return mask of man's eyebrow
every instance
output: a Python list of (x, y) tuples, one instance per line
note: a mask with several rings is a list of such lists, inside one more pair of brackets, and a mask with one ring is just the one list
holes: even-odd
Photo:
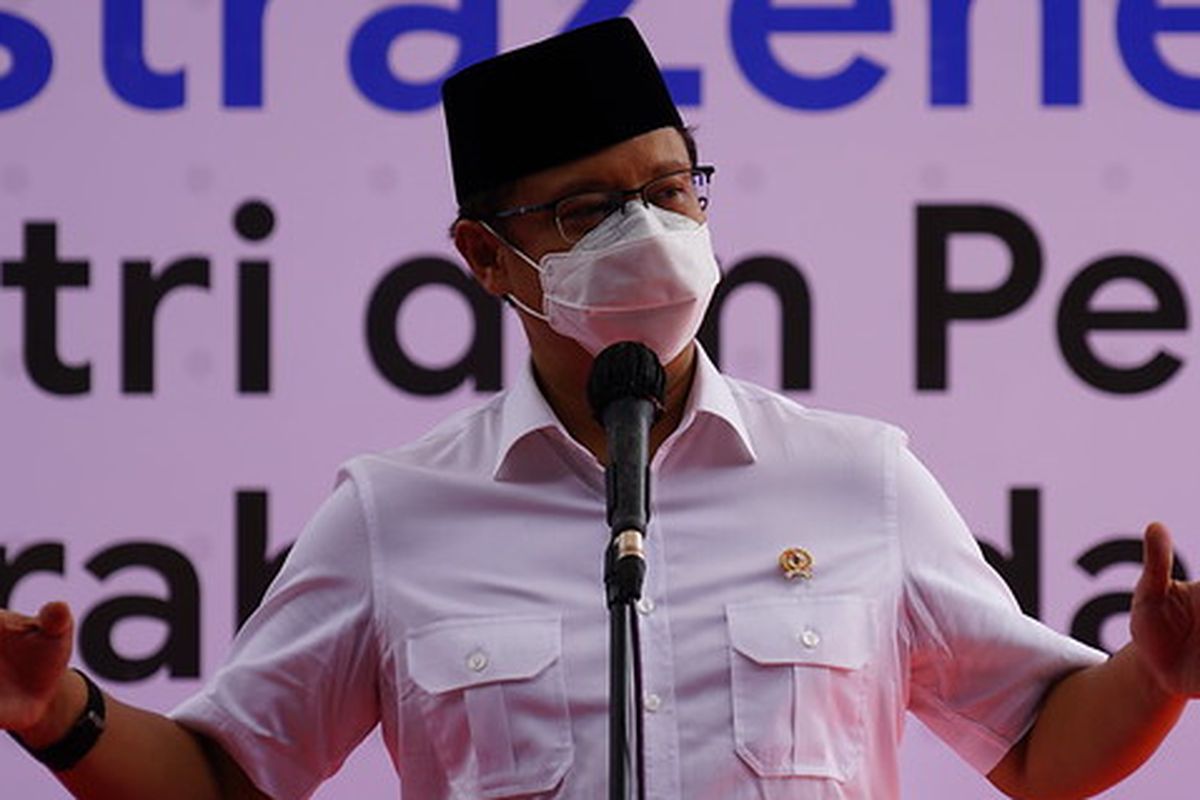
[[(567, 182), (549, 195), (554, 199), (559, 199), (583, 192), (598, 191), (611, 191), (637, 187), (616, 186), (609, 182), (595, 177), (582, 177)], [(651, 181), (658, 177), (691, 168), (691, 162), (674, 158), (656, 163), (649, 174), (653, 176), (646, 180)]]
[(550, 194), (552, 198), (561, 198), (584, 192), (597, 191), (609, 191), (614, 188), (611, 184), (596, 178), (582, 178), (569, 181)]

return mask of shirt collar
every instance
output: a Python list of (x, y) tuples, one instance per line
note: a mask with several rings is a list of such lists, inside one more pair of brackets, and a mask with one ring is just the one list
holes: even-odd
[(677, 435), (686, 432), (698, 418), (709, 418), (721, 425), (730, 436), (726, 437), (728, 442), (727, 455), (742, 463), (753, 463), (757, 457), (744, 417), (731, 388), (729, 379), (720, 373), (697, 341), (696, 346), (696, 368), (692, 388)]
[[(535, 434), (541, 431), (554, 431), (566, 440), (570, 438), (537, 385), (531, 362), (527, 362), (510, 389), (502, 405), (496, 462), (493, 471), (493, 479), (504, 480), (517, 477), (517, 454)], [(711, 419), (721, 425), (729, 435), (723, 448), (727, 458), (731, 457), (742, 464), (756, 461), (756, 454), (742, 414), (726, 377), (721, 374), (697, 342), (695, 373), (691, 390), (680, 426), (671, 438), (683, 436), (701, 418)]]
[(503, 402), (501, 409), (497, 455), (492, 477), (497, 480), (504, 480), (513, 476), (515, 452), (524, 441), (537, 431), (558, 429), (565, 438), (566, 433), (537, 385), (531, 361), (527, 361), (524, 369), (520, 371)]

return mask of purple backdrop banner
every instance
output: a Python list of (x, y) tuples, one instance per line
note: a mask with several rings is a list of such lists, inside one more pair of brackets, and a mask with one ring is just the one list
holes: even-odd
[[(1150, 0), (857, 2), (492, 0), (446, 2), (185, 0), (54, 3), (0, 0), (0, 604), (28, 612), (52, 597), (71, 601), (79, 625), (76, 659), (116, 695), (164, 711), (189, 694), (222, 662), (237, 624), (261, 593), (275, 561), (328, 491), (337, 465), (355, 453), (398, 445), (506, 384), (527, 357), (516, 319), (472, 290), (446, 233), (454, 212), (436, 86), (454, 67), (599, 17), (626, 12), (649, 38), (707, 161), (717, 165), (710, 221), (726, 280), (710, 332), (721, 367), (815, 405), (884, 418), (904, 426), (1029, 609), (1054, 627), (1114, 650), (1127, 640), (1126, 600), (1139, 569), (1141, 527), (1158, 517), (1172, 528), (1183, 569), (1200, 568), (1200, 519), (1193, 468), (1200, 441), (1192, 300), (1199, 288), (1195, 188), (1200, 182), (1200, 5)], [(906, 740), (905, 791), (912, 798), (995, 797), (995, 793), (914, 722)], [(1192, 798), (1200, 714), (1192, 708), (1162, 752), (1110, 798)], [(373, 738), (319, 798), (394, 795), (390, 764)], [(0, 769), (11, 797), (60, 798), (56, 784), (13, 746), (0, 743)]]

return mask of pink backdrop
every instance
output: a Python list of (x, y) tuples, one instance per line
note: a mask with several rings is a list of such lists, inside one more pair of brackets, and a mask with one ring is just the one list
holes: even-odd
[[(983, 541), (1010, 553), (1010, 492), (1037, 488), (1038, 548), (1017, 548), (1020, 570), (1039, 592), (1042, 618), (1067, 631), (1096, 597), (1130, 588), (1138, 569), (1113, 540), (1135, 536), (1150, 518), (1168, 521), (1187, 565), (1200, 565), (1200, 520), (1192, 465), (1200, 442), (1191, 301), (1200, 282), (1195, 259), (1196, 113), (1200, 64), (1195, 7), (1159, 17), (1155, 2), (1100, 0), (1087, 5), (1075, 38), (1067, 2), (841, 2), (841, 12), (775, 18), (774, 26), (828, 30), (764, 33), (763, 11), (830, 7), (817, 3), (535, 0), (276, 2), (262, 16), (261, 82), (256, 78), (257, 2), (179, 1), (145, 4), (142, 37), (134, 36), (141, 2), (46, 3), (0, 0), (0, 260), (8, 263), (0, 296), (0, 581), (21, 611), (61, 596), (83, 617), (113, 599), (139, 594), (173, 601), (172, 659), (184, 665), (195, 641), (201, 678), (223, 661), (234, 627), (238, 591), (236, 495), (265, 492), (270, 555), (289, 542), (329, 488), (337, 464), (354, 453), (401, 444), (484, 393), (470, 380), (441, 394), (420, 394), (381, 373), (364, 336), (369, 303), (384, 275), (417, 257), (456, 260), (445, 230), (454, 213), (438, 107), (406, 108), (459, 57), (459, 42), (445, 34), (404, 33), (370, 59), (371, 35), (429, 13), (467, 30), (466, 53), (516, 45), (558, 30), (579, 14), (627, 13), (639, 22), (664, 66), (687, 72), (677, 85), (706, 160), (718, 166), (711, 218), (725, 268), (770, 255), (801, 275), (811, 295), (812, 342), (790, 341), (802, 356), (811, 343), (811, 380), (789, 392), (801, 402), (885, 418), (904, 426)], [(917, 388), (918, 206), (1004, 208), (1010, 231), (1034, 233), (1043, 259), (1036, 289), (990, 321), (950, 323), (946, 391)], [(1061, 352), (1056, 326), (1064, 296), (1088, 265), (1116, 255), (1137, 256), (1141, 276), (1168, 276), (1157, 297), (1144, 280), (1118, 279), (1098, 289), (1090, 309), (1137, 311), (1154, 328), (1075, 336), (1102, 366), (1128, 371), (1162, 352), (1180, 365), (1153, 388), (1122, 393), (1084, 381)], [(456, 362), (473, 341), (471, 308), (450, 288), (426, 286), (411, 293), (383, 337), (434, 372)], [(722, 364), (728, 372), (783, 389), (778, 302), (764, 285), (748, 285), (732, 295), (721, 318)], [(914, 722), (906, 745), (906, 794), (915, 798), (991, 797), (993, 793)], [(1107, 798), (1191, 798), (1200, 716), (1194, 708), (1150, 766)], [(1015, 271), (1005, 239), (979, 232), (955, 236), (946, 245), (950, 292), (993, 291)], [(176, 276), (209, 284), (172, 290), (157, 308), (153, 392), (136, 387), (147, 372), (121, 334), (152, 287), (130, 262), (150, 261), (155, 274), (188, 257)], [(168, 627), (137, 615), (100, 632), (89, 666), (98, 674), (163, 650)], [(318, 797), (382, 796), (395, 785), (380, 746), (369, 742)], [(52, 232), (61, 261), (88, 261), (86, 285), (29, 289), (20, 266)], [(102, 682), (127, 700), (165, 710), (197, 688), (197, 678), (169, 676), (165, 666), (144, 679)], [(0, 742), (0, 771), (13, 798), (59, 798), (61, 791), (12, 745)], [(179, 552), (178, 584), (165, 585), (160, 570), (130, 566), (132, 540)], [(234, 229), (234, 211), (255, 198), (272, 208), (276, 225), (260, 242)], [(500, 375), (520, 369), (525, 349), (514, 319), (505, 311)], [(270, 305), (269, 339), (239, 329), (239, 302), (253, 321)], [(1099, 627), (1105, 646), (1126, 641), (1125, 616), (1115, 612)], [(866, 78), (857, 98), (837, 77), (857, 58)], [(41, 553), (51, 568), (18, 576), (20, 554)], [(179, 595), (191, 569), (200, 592), (191, 605)], [(250, 291), (264, 271), (271, 275), (266, 305)], [(239, 392), (239, 339), (249, 377)], [(62, 372), (76, 389), (47, 389)], [(241, 525), (244, 544), (256, 527), (248, 514)]]

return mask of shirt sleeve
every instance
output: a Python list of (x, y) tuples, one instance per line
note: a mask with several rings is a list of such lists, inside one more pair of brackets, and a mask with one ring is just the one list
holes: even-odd
[(322, 780), (333, 774), (356, 745), (368, 734), (379, 718), (378, 685), (378, 640), (373, 622), (371, 563), (366, 525), (356, 489), (350, 480), (343, 481), (304, 529), (261, 604), (236, 637), (230, 657), (202, 691), (171, 712), (173, 719), (218, 741), (261, 790), (276, 798), (308, 797)]
[(1034, 723), (1041, 700), (1051, 684), (1069, 671), (1104, 661), (1106, 655), (1054, 631), (1022, 612), (1007, 585), (985, 561), (978, 544), (936, 480), (906, 447), (900, 447), (896, 467), (896, 506), (904, 564), (903, 629), (909, 646), (910, 710), (977, 771), (987, 774)]

